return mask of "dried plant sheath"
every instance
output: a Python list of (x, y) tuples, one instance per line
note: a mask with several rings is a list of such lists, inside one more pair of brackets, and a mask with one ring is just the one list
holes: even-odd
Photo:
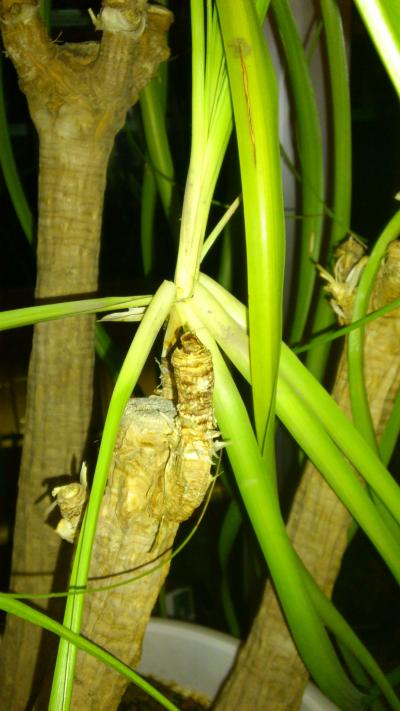
[[(171, 358), (178, 399), (178, 410), (181, 434), (177, 460), (177, 480), (179, 488), (179, 504), (181, 521), (190, 516), (192, 512), (201, 502), (210, 482), (209, 477), (212, 456), (216, 449), (215, 439), (218, 435), (215, 429), (213, 410), (213, 387), (214, 383), (211, 354), (196, 337), (189, 333), (183, 336), (181, 340), (182, 348), (175, 350)], [(171, 492), (172, 499), (178, 492)]]
[[(285, 622), (272, 585), (267, 583), (258, 613), (249, 636), (239, 654), (235, 669), (215, 707), (218, 711), (246, 711), (252, 708), (261, 708), (265, 711), (298, 711), (308, 678), (308, 673), (299, 656)], [(294, 500), (288, 523), (289, 535), (300, 557), (326, 594), (330, 597), (347, 545), (347, 532), (352, 517), (312, 464), (308, 461)], [(374, 428), (379, 438), (390, 415), (395, 397), (400, 385), (400, 310), (396, 309), (385, 316), (368, 324), (365, 330), (364, 361), (365, 379)], [(343, 324), (350, 319), (356, 285), (366, 260), (363, 249), (358, 241), (351, 238), (340, 247), (334, 278), (328, 275), (328, 290), (334, 300), (334, 308)], [(369, 307), (370, 312), (400, 297), (400, 241), (391, 243), (377, 278)], [(331, 395), (350, 417), (346, 354), (342, 354)]]
[[(175, 350), (172, 361), (178, 394), (178, 404), (159, 396), (130, 400), (121, 422), (108, 483), (99, 518), (90, 572), (91, 586), (122, 582), (136, 576), (142, 577), (110, 591), (90, 594), (86, 597), (83, 633), (131, 666), (138, 664), (144, 631), (161, 586), (169, 569), (168, 560), (179, 523), (190, 516), (203, 499), (211, 481), (210, 469), (215, 437), (212, 403), (213, 374), (210, 354), (192, 334), (182, 336), (182, 348)], [(126, 686), (126, 680), (88, 655), (79, 651), (72, 709), (110, 710), (116, 708)]]

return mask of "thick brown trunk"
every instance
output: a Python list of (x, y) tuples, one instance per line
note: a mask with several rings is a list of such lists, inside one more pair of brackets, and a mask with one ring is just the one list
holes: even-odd
[[(191, 333), (182, 338), (183, 347), (175, 350), (172, 359), (178, 396), (177, 408), (169, 398), (172, 390), (163, 386), (163, 397), (156, 396), (130, 400), (121, 422), (109, 478), (98, 522), (90, 573), (92, 586), (120, 585), (116, 588), (86, 595), (82, 633), (132, 667), (139, 662), (143, 637), (151, 612), (169, 568), (169, 560), (178, 526), (200, 505), (211, 483), (211, 462), (217, 434), (214, 429), (213, 406), (213, 375), (211, 355)], [(78, 652), (72, 707), (75, 711), (112, 711), (116, 709), (128, 682), (125, 678), (86, 653)], [(47, 707), (38, 703), (37, 710)]]
[[(65, 588), (69, 573), (70, 553), (68, 546), (60, 547), (59, 539), (45, 522), (51, 488), (68, 477), (78, 475), (87, 441), (91, 414), (94, 355), (94, 317), (86, 316), (37, 325), (35, 329), (29, 370), (23, 453), (20, 472), (13, 555), (11, 586), (13, 590), (39, 593)], [(41, 143), (39, 198), (38, 267), (36, 295), (38, 300), (82, 295), (96, 290), (100, 228), (107, 156), (94, 145), (71, 142), (49, 141), (44, 138)], [(42, 636), (40, 629), (9, 615), (2, 645), (2, 663), (0, 673), (1, 697), (6, 708), (24, 709), (36, 667), (25, 660), (34, 659), (39, 652), (42, 659), (49, 659), (49, 644), (55, 641), (49, 634)], [(55, 615), (63, 606), (52, 604), (50, 610)], [(42, 664), (35, 677), (38, 683), (43, 672)], [(38, 601), (39, 606), (47, 607), (47, 603)], [(12, 676), (7, 672), (11, 667), (13, 672)]]
[[(3, 0), (1, 25), (5, 46), (18, 71), (20, 86), (27, 96), (32, 118), (39, 132), (40, 147), (38, 269), (36, 296), (38, 300), (59, 300), (90, 293), (96, 290), (101, 221), (107, 162), (115, 134), (123, 124), (127, 109), (137, 100), (139, 91), (150, 79), (161, 61), (169, 55), (164, 38), (172, 17), (166, 10), (154, 8), (148, 11), (141, 0), (127, 0), (111, 10), (111, 26), (105, 2), (99, 28), (104, 30), (102, 42), (77, 45), (59, 45), (50, 41), (43, 28), (35, 6), (9, 0)], [(63, 482), (58, 478), (78, 475), (87, 442), (91, 411), (94, 350), (94, 317), (82, 317), (40, 325), (35, 328), (29, 374), (25, 432), (15, 529), (11, 585), (14, 590), (45, 593), (53, 589), (65, 589), (69, 571), (70, 552), (45, 522), (51, 488)], [(31, 681), (39, 682), (49, 661), (48, 636), (41, 645), (41, 630), (9, 615), (1, 649), (0, 680), (1, 708), (18, 711), (27, 708), (30, 694), (37, 695)], [(57, 615), (57, 604), (48, 607), (53, 615)]]
[[(214, 707), (217, 711), (246, 711), (253, 708), (261, 708), (265, 711), (298, 711), (308, 678), (308, 673), (299, 657), (270, 581), (266, 586), (260, 607), (247, 640), (240, 650), (235, 668)], [(347, 533), (351, 517), (334, 493), (322, 478), (311, 462), (308, 462), (294, 500), (288, 523), (288, 533), (300, 557), (326, 594), (330, 597), (347, 545)], [(381, 435), (389, 416), (400, 385), (400, 315), (397, 309), (366, 327), (365, 349), (365, 376), (372, 418), (377, 436)], [(376, 309), (400, 296), (400, 242), (394, 242), (389, 247), (387, 259), (381, 268), (370, 304), (370, 310)], [(346, 355), (342, 355), (332, 394), (343, 410), (350, 416)], [(354, 289), (341, 290), (332, 291), (344, 317), (349, 317)], [(339, 268), (335, 276), (345, 280), (348, 270), (338, 276)]]

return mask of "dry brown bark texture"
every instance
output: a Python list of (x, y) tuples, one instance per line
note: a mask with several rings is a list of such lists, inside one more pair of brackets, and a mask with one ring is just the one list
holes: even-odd
[[(148, 7), (140, 0), (105, 2), (97, 21), (97, 29), (103, 30), (101, 41), (78, 44), (60, 44), (50, 41), (40, 19), (36, 4), (4, 0), (0, 5), (2, 35), (7, 54), (17, 69), (20, 87), (25, 94), (40, 140), (39, 209), (37, 251), (38, 272), (35, 296), (39, 303), (91, 294), (96, 291), (101, 221), (107, 164), (115, 135), (124, 123), (126, 112), (168, 54), (166, 35), (172, 15), (164, 8)], [(29, 370), (24, 439), (15, 527), (11, 589), (36, 593), (65, 588), (69, 572), (70, 552), (51, 532), (45, 522), (49, 499), (45, 494), (58, 482), (79, 472), (88, 436), (91, 412), (94, 353), (94, 317), (88, 316), (35, 326)], [(44, 672), (44, 662), (48, 662), (50, 637), (35, 627), (9, 615), (1, 647), (0, 672), (0, 707), (20, 711), (29, 707), (29, 700)], [(57, 615), (56, 606), (50, 605), (51, 614)]]
[[(188, 518), (201, 503), (211, 483), (211, 461), (216, 445), (213, 411), (213, 375), (211, 355), (192, 333), (182, 336), (181, 345), (172, 355), (173, 376), (176, 383), (177, 404), (170, 399), (172, 391), (167, 382), (162, 389), (161, 396), (133, 399), (128, 404), (121, 422), (109, 478), (99, 518), (90, 570), (91, 585), (120, 584), (115, 589), (89, 594), (86, 598), (82, 633), (132, 667), (139, 662), (144, 631), (168, 569), (173, 542), (180, 522)], [(72, 708), (76, 710), (109, 711), (116, 709), (128, 683), (126, 679), (89, 655), (78, 652)]]
[[(265, 588), (261, 604), (248, 638), (241, 648), (234, 669), (214, 707), (217, 711), (246, 711), (253, 708), (261, 708), (265, 711), (298, 711), (309, 676), (293, 643), (272, 585), (268, 582)], [(313, 465), (308, 461), (294, 500), (288, 523), (288, 533), (299, 555), (324, 592), (330, 597), (346, 549), (348, 528), (351, 521), (350, 515)], [(389, 417), (400, 383), (400, 310), (396, 309), (368, 325), (365, 332), (364, 365), (368, 398), (375, 430), (379, 439)], [(350, 321), (355, 287), (365, 261), (364, 251), (360, 244), (352, 238), (339, 250), (334, 279), (330, 279), (329, 289), (342, 323)], [(370, 302), (369, 310), (373, 311), (400, 297), (400, 241), (395, 241), (390, 246), (379, 273)], [(350, 417), (346, 354), (342, 353), (332, 393), (335, 400)]]

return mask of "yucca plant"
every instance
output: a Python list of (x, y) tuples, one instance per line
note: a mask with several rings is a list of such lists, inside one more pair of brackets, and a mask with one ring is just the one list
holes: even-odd
[[(43, 322), (79, 324), (85, 333), (91, 327), (84, 314), (120, 309), (122, 320), (141, 321), (117, 378), (105, 424), (87, 506), (85, 480), (55, 490), (63, 518), (59, 531), (72, 541), (83, 516), (67, 592), (63, 624), (17, 599), (50, 597), (40, 578), (33, 590), (21, 583), (16, 593), (0, 595), (1, 608), (60, 637), (48, 708), (116, 708), (127, 679), (139, 681), (130, 667), (136, 663), (146, 622), (168, 569), (176, 526), (200, 504), (212, 484), (211, 461), (220, 449), (226, 450), (236, 485), (269, 570), (274, 588), (267, 584), (261, 609), (231, 680), (218, 703), (224, 708), (298, 708), (308, 673), (342, 710), (382, 707), (381, 694), (390, 708), (400, 709), (400, 702), (378, 665), (329, 600), (351, 524), (361, 526), (398, 581), (400, 576), (399, 539), (400, 491), (386, 467), (398, 433), (397, 311), (399, 296), (397, 257), (400, 213), (396, 213), (380, 234), (367, 262), (361, 241), (349, 236), (350, 180), (349, 94), (343, 34), (337, 0), (322, 0), (319, 4), (331, 82), (334, 146), (332, 203), (326, 202), (319, 123), (305, 55), (287, 0), (190, 1), (192, 37), (191, 151), (181, 215), (174, 281), (163, 281), (154, 295), (70, 301), (62, 296), (93, 291), (93, 282), (51, 293), (53, 303), (1, 314), (2, 329), (37, 322), (47, 335)], [(162, 38), (171, 18), (167, 10), (132, 1), (117, 5), (106, 2), (94, 25), (104, 33), (100, 46), (58, 48), (46, 40), (34, 6), (2, 4), (3, 40), (25, 86), (37, 125), (53, 111), (58, 136), (71, 142), (66, 153), (61, 140), (50, 162), (62, 151), (67, 165), (50, 187), (62, 214), (62, 199), (74, 208), (65, 190), (56, 193), (77, 153), (77, 133), (85, 135), (87, 162), (94, 157), (94, 140), (108, 133), (111, 114), (117, 113), (117, 129), (132, 97), (131, 72), (145, 67), (146, 81), (164, 54)], [(285, 248), (284, 204), (282, 195), (276, 78), (262, 28), (267, 9), (271, 11), (282, 40), (293, 97), (299, 165), (292, 168), (298, 173), (302, 216), (301, 243), (296, 284), (298, 295), (289, 344), (282, 343), (282, 303)], [(233, 193), (225, 216), (212, 226), (208, 217), (233, 126), (237, 143), (245, 233), (247, 304), (202, 270), (202, 263), (240, 202)], [(173, 165), (165, 132), (165, 88), (155, 83), (142, 92), (141, 103), (151, 171), (144, 179), (142, 226), (145, 270), (149, 269), (158, 242), (151, 235), (156, 188), (173, 231), (177, 232)], [(398, 92), (400, 81), (400, 10), (377, 0), (360, 0), (356, 3)], [(281, 512), (275, 458), (276, 417), (282, 421), (308, 459), (286, 528)], [(3, 704), (15, 710), (28, 703), (33, 666), (23, 684), (14, 682), (16, 660), (23, 651), (10, 623), (3, 642)], [(161, 396), (127, 402), (164, 324)], [(316, 278), (315, 263), (321, 258), (323, 215), (328, 215), (330, 249), (338, 251), (334, 277), (322, 269), (343, 328), (338, 332)], [(348, 354), (341, 359), (332, 397), (321, 384), (331, 340), (347, 332)], [(258, 689), (254, 680), (246, 697), (240, 663), (259, 654), (259, 665), (268, 669)], [(94, 80), (94, 102), (73, 84), (82, 65)], [(50, 86), (43, 105), (29, 95), (29, 81), (38, 76)], [(233, 542), (240, 519), (238, 503), (233, 498), (224, 538)], [(83, 215), (83, 224), (101, 209), (103, 185), (100, 181)], [(40, 523), (25, 534), (28, 543), (45, 549)], [(10, 155), (2, 162), (22, 214)], [(294, 348), (306, 335), (325, 332), (309, 341), (303, 363)], [(117, 100), (122, 90), (115, 77), (128, 77), (128, 99), (121, 110)], [(235, 381), (236, 369), (250, 385), (251, 399), (243, 398)], [(30, 703), (48, 707), (46, 680)], [(113, 101), (105, 105), (100, 92), (101, 79), (111, 90)], [(229, 274), (227, 235), (220, 273)], [(39, 213), (39, 225), (48, 226), (47, 202)], [(51, 233), (50, 246), (59, 257), (56, 239), (61, 228)], [(68, 343), (64, 336), (51, 359), (53, 363)], [(45, 159), (50, 151), (46, 124), (42, 150)], [(32, 43), (37, 42), (41, 55), (32, 62)], [(78, 114), (59, 98), (64, 90)], [(73, 237), (65, 237), (65, 252), (73, 248)], [(255, 652), (254, 637), (261, 638), (266, 642)], [(103, 175), (110, 144), (108, 140), (102, 164)], [(168, 709), (175, 706), (152, 691)], [(117, 63), (126, 48), (127, 65)], [(39, 228), (38, 257), (44, 244)], [(94, 105), (99, 108), (96, 121), (91, 114)], [(32, 421), (43, 416), (36, 408)]]

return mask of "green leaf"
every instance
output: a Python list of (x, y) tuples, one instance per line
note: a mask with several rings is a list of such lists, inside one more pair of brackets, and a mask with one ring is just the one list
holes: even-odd
[(300, 166), (300, 200), (302, 215), (300, 242), (295, 268), (296, 297), (293, 310), (290, 340), (296, 342), (301, 340), (309, 313), (316, 277), (315, 262), (319, 261), (324, 214), (324, 166), (320, 125), (316, 101), (306, 56), (302, 41), (296, 26), (288, 0), (272, 0), (271, 6), (283, 47), (287, 69), (288, 80), (293, 100), (296, 146), (296, 150)]
[[(347, 235), (350, 225), (352, 175), (351, 132), (351, 116), (350, 93), (345, 40), (338, 0), (321, 0), (320, 6), (326, 43), (328, 66), (328, 78), (329, 82), (333, 149), (330, 170), (332, 177), (332, 196), (330, 229), (325, 252), (329, 252)], [(333, 323), (333, 313), (320, 287), (317, 307), (311, 328), (313, 334), (321, 332)], [(329, 352), (329, 344), (327, 342), (308, 352), (306, 358), (307, 367), (318, 379), (322, 380)]]
[(278, 120), (278, 103), (276, 78), (256, 11), (252, 0), (236, 0), (234, 13), (230, 0), (216, 0), (225, 49), (234, 114), (242, 184), (245, 222), (249, 316), (250, 360), (254, 414), (257, 436), (263, 448), (267, 442), (270, 447), (273, 437), (274, 403), (282, 324), (282, 299), (285, 235), (280, 163)]
[(355, 4), (365, 24), (377, 51), (394, 86), (400, 98), (400, 4), (395, 0), (391, 1), (387, 0), (355, 0)]
[(9, 134), (4, 95), (3, 80), (3, 59), (0, 55), (0, 162), (4, 177), (13, 205), (22, 228), (29, 243), (33, 245), (33, 219), (32, 212), (27, 201), (15, 161)]
[(175, 275), (178, 298), (183, 299), (191, 296), (198, 276), (203, 241), (205, 237), (210, 205), (232, 128), (232, 114), (228, 83), (217, 15), (210, 1), (206, 5), (206, 22), (204, 16), (204, 0), (191, 0), (192, 42), (192, 131), (191, 154), (186, 184), (182, 213), (179, 246)]
[(150, 302), (152, 296), (120, 297), (105, 297), (94, 299), (85, 299), (73, 301), (56, 303), (11, 310), (0, 312), (0, 331), (30, 325), (37, 323), (80, 315), (97, 313), (114, 309), (127, 309), (138, 307), (147, 306)]
[[(353, 420), (355, 425), (372, 447), (379, 452), (369, 407), (364, 374), (364, 327), (349, 332), (348, 343), (349, 387)], [(364, 317), (368, 309), (370, 297), (374, 286), (377, 275), (390, 243), (400, 235), (400, 211), (397, 211), (386, 226), (376, 243), (369, 257), (356, 290), (352, 315), (352, 321), (356, 321)]]
[[(0, 608), (12, 615), (13, 614), (55, 634), (70, 644), (99, 659), (148, 693), (152, 697), (164, 707), (170, 711), (180, 711), (177, 707), (167, 699), (156, 689), (139, 675), (122, 662), (106, 651), (89, 640), (75, 633), (66, 627), (58, 623), (43, 613), (38, 611), (19, 601), (8, 598), (0, 594)], [(60, 711), (62, 707), (60, 705), (56, 711)]]

